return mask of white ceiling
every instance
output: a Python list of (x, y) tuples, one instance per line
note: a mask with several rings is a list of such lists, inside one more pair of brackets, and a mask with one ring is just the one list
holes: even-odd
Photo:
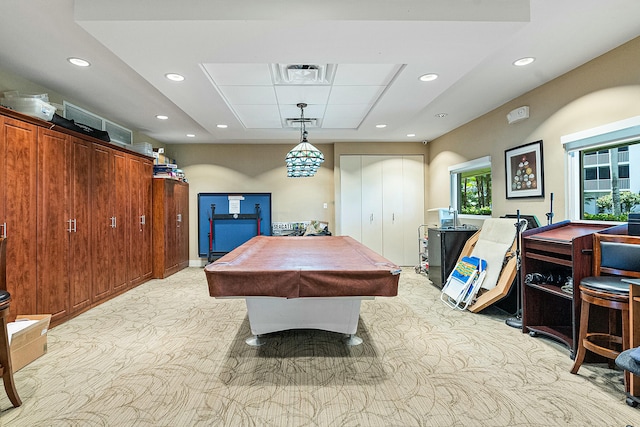
[[(0, 0), (0, 67), (71, 98), (76, 103), (119, 124), (140, 131), (163, 143), (297, 142), (299, 130), (287, 126), (287, 119), (301, 116), (296, 103), (308, 103), (304, 116), (316, 119), (315, 126), (308, 127), (310, 142), (431, 140), (580, 65), (640, 35), (640, 0), (325, 0), (317, 3), (292, 0), (108, 0)], [(289, 65), (312, 65), (329, 70), (330, 78), (314, 84), (291, 84), (275, 81), (279, 71)], [(91, 67), (82, 69), (71, 66), (65, 59), (74, 56), (91, 61)], [(512, 66), (514, 60), (530, 55), (537, 60), (527, 67)], [(164, 78), (166, 73), (181, 73), (186, 79), (178, 83)], [(437, 72), (438, 80), (421, 83), (419, 75)], [(156, 120), (158, 114), (167, 115), (169, 120)]]

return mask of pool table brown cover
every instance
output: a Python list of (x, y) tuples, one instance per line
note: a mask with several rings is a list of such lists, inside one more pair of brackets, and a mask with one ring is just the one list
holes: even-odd
[(397, 295), (400, 267), (348, 236), (279, 237), (258, 235), (204, 268), (211, 297), (230, 297), (263, 296), (289, 298), (316, 297), (376, 296), (392, 297)]

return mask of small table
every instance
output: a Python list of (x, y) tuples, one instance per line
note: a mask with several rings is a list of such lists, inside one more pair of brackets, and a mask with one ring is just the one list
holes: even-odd
[(251, 330), (254, 336), (246, 341), (251, 345), (261, 345), (258, 335), (290, 329), (321, 329), (350, 335), (349, 344), (356, 345), (362, 342), (355, 334), (357, 327), (361, 300), (382, 296), (397, 296), (400, 267), (348, 236), (285, 237), (257, 236), (211, 264), (205, 267), (210, 296), (218, 298), (242, 298), (246, 300)]

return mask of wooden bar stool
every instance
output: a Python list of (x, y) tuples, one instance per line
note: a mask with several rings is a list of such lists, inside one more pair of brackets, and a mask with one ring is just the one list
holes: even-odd
[[(629, 349), (629, 284), (621, 280), (625, 277), (640, 277), (640, 237), (624, 235), (611, 235), (595, 233), (593, 248), (593, 276), (582, 279), (580, 286), (581, 307), (580, 324), (577, 352), (571, 373), (576, 374), (584, 361), (586, 352), (590, 351), (608, 359), (609, 365), (613, 369), (616, 357), (623, 351)], [(597, 328), (590, 315), (592, 305), (603, 307), (608, 310), (607, 331), (602, 331)], [(625, 387), (628, 392), (629, 384), (629, 373), (625, 371)]]
[(6, 290), (6, 238), (0, 238), (0, 374), (2, 377), (5, 389), (10, 401), (16, 407), (20, 406), (21, 402), (15, 386), (13, 375), (7, 329), (7, 320), (9, 311), (10, 299), (10, 295)]

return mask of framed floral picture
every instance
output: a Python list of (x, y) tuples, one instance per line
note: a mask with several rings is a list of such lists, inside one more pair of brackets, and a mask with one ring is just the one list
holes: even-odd
[(544, 197), (543, 154), (543, 147), (542, 140), (509, 149), (505, 151), (506, 189), (506, 195), (507, 199), (532, 197)]

